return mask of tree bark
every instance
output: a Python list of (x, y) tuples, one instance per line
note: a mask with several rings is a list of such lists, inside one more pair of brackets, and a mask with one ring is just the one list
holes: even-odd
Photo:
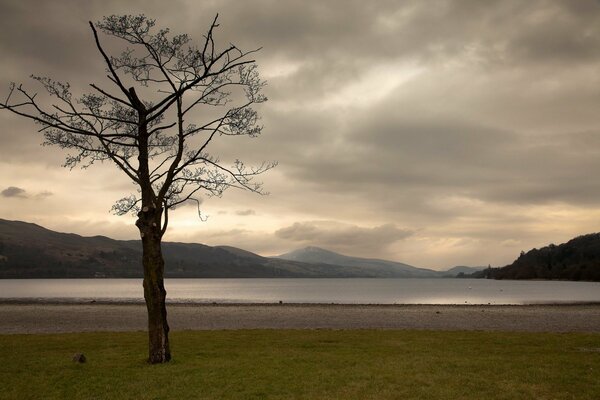
[(138, 132), (137, 141), (139, 154), (138, 159), (139, 163), (138, 174), (142, 200), (142, 207), (139, 213), (136, 225), (139, 229), (143, 247), (144, 294), (148, 315), (149, 355), (148, 361), (153, 364), (168, 362), (171, 358), (168, 336), (169, 330), (165, 301), (166, 293), (164, 286), (164, 261), (161, 248), (162, 232), (161, 222), (163, 210), (157, 203), (150, 178), (148, 144), (149, 137), (146, 106), (139, 99), (133, 87), (128, 90), (132, 105), (138, 110)]
[(168, 335), (169, 330), (165, 300), (166, 296), (166, 291), (164, 287), (164, 261), (161, 249), (161, 226), (156, 223), (157, 213), (159, 217), (162, 209), (149, 209), (145, 206), (138, 215), (137, 225), (140, 231), (143, 246), (144, 290), (144, 296), (148, 313), (149, 355), (148, 361), (153, 364), (168, 362), (171, 358)]

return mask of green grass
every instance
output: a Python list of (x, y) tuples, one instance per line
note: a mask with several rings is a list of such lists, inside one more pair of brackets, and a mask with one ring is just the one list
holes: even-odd
[[(600, 399), (600, 334), (559, 334), (354, 330), (339, 331), (323, 330), (247, 330), (243, 331), (193, 331), (173, 332), (171, 337), (174, 360), (167, 365), (149, 365), (145, 362), (146, 336), (143, 332), (40, 335), (0, 335), (0, 399), (345, 399)], [(75, 352), (84, 352), (88, 360), (86, 364), (76, 364), (70, 359)]]

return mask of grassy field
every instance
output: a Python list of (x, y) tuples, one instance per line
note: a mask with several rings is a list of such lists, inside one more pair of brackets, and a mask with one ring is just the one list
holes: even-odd
[[(98, 333), (43, 335), (0, 335), (0, 399), (345, 399), (600, 399), (600, 334), (557, 334), (359, 330), (349, 331), (314, 330), (247, 330), (243, 331), (185, 331), (172, 333), (173, 361), (166, 365), (148, 365), (144, 360), (146, 345), (146, 333)], [(86, 364), (76, 364), (70, 359), (75, 352), (84, 352), (88, 360)]]

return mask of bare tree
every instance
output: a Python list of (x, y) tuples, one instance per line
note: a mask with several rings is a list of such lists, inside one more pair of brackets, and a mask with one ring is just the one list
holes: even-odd
[[(257, 167), (248, 167), (238, 160), (227, 166), (208, 152), (209, 143), (222, 135), (255, 137), (261, 133), (257, 112), (251, 105), (267, 101), (261, 91), (265, 83), (260, 80), (255, 61), (248, 56), (258, 50), (243, 51), (232, 45), (220, 50), (215, 46), (214, 32), (218, 25), (215, 17), (201, 45), (194, 46), (187, 34), (171, 36), (168, 29), (155, 29), (155, 21), (144, 16), (118, 16), (112, 15), (90, 26), (97, 48), (106, 66), (110, 89), (91, 83), (92, 92), (75, 98), (68, 85), (45, 77), (32, 76), (56, 101), (47, 108), (36, 96), (21, 85), (11, 84), (7, 98), (0, 104), (0, 108), (34, 121), (41, 126), (45, 144), (58, 146), (72, 151), (66, 158), (65, 166), (72, 168), (78, 165), (86, 167), (96, 162), (111, 161), (137, 185), (138, 193), (122, 198), (112, 208), (119, 215), (135, 213), (143, 246), (144, 294), (148, 312), (149, 358), (150, 363), (166, 363), (171, 357), (169, 345), (164, 282), (164, 261), (161, 250), (161, 240), (167, 229), (169, 211), (187, 201), (196, 201), (199, 207), (198, 194), (203, 193), (219, 196), (227, 189), (233, 187), (263, 194), (261, 184), (253, 181), (254, 177), (274, 167), (275, 163), (264, 163)], [(110, 56), (101, 42), (98, 30), (125, 48), (118, 56)], [(192, 123), (196, 108), (202, 108), (203, 122)]]

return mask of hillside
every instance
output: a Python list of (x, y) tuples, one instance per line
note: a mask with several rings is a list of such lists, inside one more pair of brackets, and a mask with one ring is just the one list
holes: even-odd
[(563, 244), (557, 245), (552, 244), (548, 246), (522, 253), (513, 263), (504, 267), (487, 269), (472, 275), (472, 277), (500, 279), (539, 279), (600, 281), (600, 232), (577, 237)]
[[(85, 237), (73, 234), (55, 232), (34, 224), (17, 221), (0, 220), (0, 278), (81, 278), (104, 277), (118, 278), (131, 277), (142, 278), (141, 255), (141, 241), (120, 241), (101, 236)], [(247, 251), (227, 246), (214, 247), (198, 244), (163, 242), (163, 249), (166, 265), (164, 276), (174, 278), (251, 278), (294, 277), (311, 278), (334, 277), (383, 277), (390, 276), (387, 272), (381, 269), (356, 265), (338, 265), (316, 262), (305, 262), (263, 257)]]

